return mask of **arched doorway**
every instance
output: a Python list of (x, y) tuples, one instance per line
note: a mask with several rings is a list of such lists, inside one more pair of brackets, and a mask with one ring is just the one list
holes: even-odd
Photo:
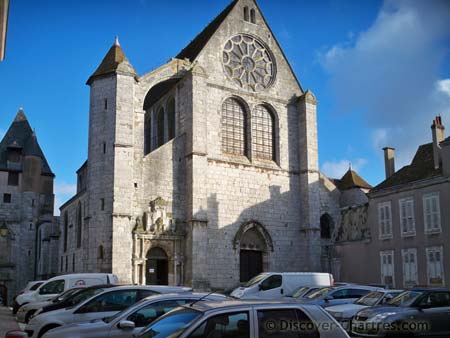
[(321, 238), (324, 239), (329, 240), (332, 238), (332, 234), (334, 230), (333, 221), (331, 217), (328, 213), (326, 213), (321, 216), (320, 220)]
[(240, 273), (240, 281), (245, 282), (264, 271), (265, 263), (267, 260), (267, 254), (269, 248), (273, 250), (273, 245), (270, 236), (263, 226), (256, 222), (249, 222), (242, 226), (236, 235), (235, 244), (236, 249), (239, 249)]
[(168, 257), (165, 251), (160, 248), (156, 247), (150, 249), (147, 254), (146, 267), (146, 285), (168, 285)]

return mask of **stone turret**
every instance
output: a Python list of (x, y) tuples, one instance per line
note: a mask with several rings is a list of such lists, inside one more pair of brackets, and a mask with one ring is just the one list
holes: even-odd
[[(131, 256), (132, 228), (130, 222), (134, 189), (133, 182), (133, 139), (134, 117), (134, 86), (138, 78), (135, 70), (129, 62), (116, 38), (114, 43), (95, 72), (90, 77), (87, 82), (91, 89), (90, 103), (88, 163), (89, 223), (93, 226), (88, 230), (91, 234), (84, 239), (95, 242), (88, 245), (91, 251), (89, 255), (89, 264), (85, 268), (89, 271), (111, 271), (117, 274), (122, 282), (131, 282), (131, 264), (129, 260)], [(104, 249), (105, 257), (101, 266), (98, 267), (97, 250), (101, 245)], [(114, 267), (130, 267), (129, 271), (114, 271)]]

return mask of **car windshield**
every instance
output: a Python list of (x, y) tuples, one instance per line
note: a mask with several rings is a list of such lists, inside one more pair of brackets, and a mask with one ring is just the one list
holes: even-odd
[(173, 338), (177, 337), (197, 318), (202, 314), (196, 310), (185, 308), (181, 308), (173, 311), (168, 314), (160, 319), (154, 322), (144, 329), (141, 332), (137, 337), (140, 338)]
[(72, 298), (68, 299), (68, 303), (69, 307), (73, 307), (78, 304), (92, 297), (93, 296), (98, 294), (104, 290), (103, 288), (99, 288), (97, 289), (87, 289), (80, 292), (74, 295)]
[(250, 279), (245, 285), (244, 283), (244, 287), (249, 287), (254, 285), (258, 283), (267, 277), (266, 275), (258, 275)]
[(306, 298), (311, 299), (317, 299), (322, 297), (328, 294), (332, 289), (333, 288), (322, 288), (306, 296)]
[(386, 303), (394, 306), (405, 306), (405, 307), (409, 306), (414, 303), (415, 300), (421, 295), (422, 295), (422, 292), (418, 291), (405, 291), (394, 298), (390, 301)]
[(36, 283), (32, 286), (31, 287), (29, 290), (32, 291), (36, 290), (37, 288), (43, 284), (43, 282), (40, 282)]
[(373, 291), (362, 297), (358, 299), (355, 303), (356, 304), (366, 306), (374, 306), (384, 295), (384, 293), (382, 292), (377, 291)]
[[(103, 318), (102, 317), (102, 321), (106, 323), (110, 323), (111, 322), (117, 318), (121, 317), (125, 312), (129, 311), (131, 307), (129, 307), (125, 309), (115, 314), (115, 315)], [(146, 302), (148, 300), (146, 299), (142, 299), (142, 300), (132, 306), (135, 309), (139, 308), (141, 304)]]
[(67, 299), (68, 299), (72, 296), (80, 291), (79, 289), (70, 289), (53, 298), (52, 302), (54, 303), (58, 303)]
[(300, 287), (294, 290), (293, 294), (292, 295), (293, 298), (298, 298), (303, 296), (310, 288), (306, 286), (302, 287)]

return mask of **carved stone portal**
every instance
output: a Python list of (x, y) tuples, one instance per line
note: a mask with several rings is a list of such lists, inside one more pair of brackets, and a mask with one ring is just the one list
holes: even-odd
[(172, 213), (168, 212), (167, 209), (168, 203), (163, 198), (159, 197), (149, 203), (147, 211), (144, 212), (142, 218), (137, 217), (135, 227), (133, 231), (136, 233), (151, 234), (172, 234), (177, 232), (177, 228), (176, 223), (173, 219)]

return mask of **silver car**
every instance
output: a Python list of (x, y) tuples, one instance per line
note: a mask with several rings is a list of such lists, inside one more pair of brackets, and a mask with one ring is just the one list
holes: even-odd
[(176, 294), (169, 294), (150, 296), (125, 310), (113, 316), (104, 318), (89, 322), (72, 324), (68, 325), (49, 331), (44, 338), (133, 338), (133, 334), (137, 334), (144, 327), (148, 325), (156, 319), (175, 308), (188, 303), (192, 303), (201, 300), (217, 301), (227, 299), (225, 295), (202, 293), (180, 293)]
[(44, 336), (46, 332), (58, 327), (69, 324), (89, 321), (111, 316), (133, 305), (142, 299), (152, 295), (167, 293), (192, 291), (188, 288), (166, 286), (121, 286), (107, 289), (79, 304), (72, 307), (42, 313), (32, 318), (29, 323), (24, 329), (30, 338), (40, 338)]
[(333, 316), (343, 327), (348, 333), (351, 329), (351, 321), (354, 316), (361, 310), (375, 306), (385, 304), (387, 303), (402, 292), (402, 290), (380, 290), (378, 291), (374, 291), (362, 297), (353, 303), (344, 304), (327, 307), (324, 309)]
[(315, 338), (349, 338), (348, 334), (341, 327), (329, 314), (320, 307), (315, 305), (305, 305), (294, 302), (270, 301), (230, 300), (232, 301), (208, 302), (200, 302), (175, 309), (155, 321), (135, 337), (142, 338), (216, 338), (220, 337), (249, 338), (281, 337), (286, 338), (302, 337)]
[(18, 311), (17, 310), (16, 320), (21, 323), (28, 323), (31, 318), (37, 311), (46, 306), (51, 304), (55, 304), (64, 300), (76, 293), (79, 292), (80, 288), (74, 288), (68, 290), (57, 296), (52, 299), (45, 301), (41, 301), (28, 303), (20, 307)]

